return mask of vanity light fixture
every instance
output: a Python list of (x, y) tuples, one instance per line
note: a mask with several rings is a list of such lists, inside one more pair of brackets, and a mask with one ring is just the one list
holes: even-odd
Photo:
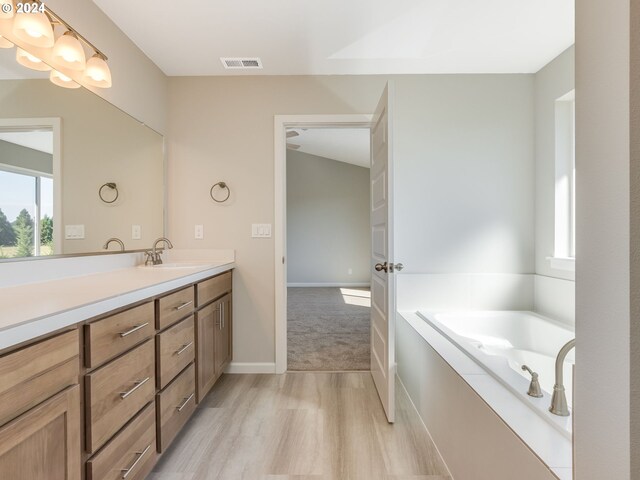
[(28, 44), (37, 47), (48, 48), (53, 47), (55, 41), (53, 28), (49, 16), (45, 13), (37, 11), (28, 13), (17, 13), (14, 19), (13, 32), (16, 37)]
[[(30, 5), (29, 9), (23, 12), (15, 9), (13, 0), (0, 0), (0, 19), (3, 23), (3, 31), (8, 38), (0, 36), (0, 48), (11, 48), (19, 45), (15, 59), (22, 65), (38, 71), (51, 71), (50, 78), (51, 82), (65, 88), (78, 88), (82, 85), (101, 88), (110, 88), (112, 84), (111, 72), (107, 63), (107, 56), (56, 14), (40, 0), (34, 0), (26, 5)], [(55, 28), (62, 26), (64, 33), (56, 39)], [(87, 61), (87, 51), (90, 57)]]
[(71, 69), (80, 71), (86, 69), (86, 59), (84, 49), (76, 34), (69, 30), (57, 39), (53, 48), (52, 55), (53, 62), (57, 65)]
[(80, 88), (81, 85), (76, 82), (70, 78), (54, 69), (50, 74), (50, 81), (56, 85), (65, 88), (73, 89)]
[(83, 77), (86, 83), (92, 86), (103, 88), (110, 88), (112, 85), (111, 73), (105, 58), (102, 54), (96, 52), (86, 63), (86, 68)]
[(40, 59), (32, 55), (21, 48), (17, 48), (16, 55), (16, 61), (20, 64), (24, 66), (33, 70), (40, 71), (48, 71), (52, 68)]

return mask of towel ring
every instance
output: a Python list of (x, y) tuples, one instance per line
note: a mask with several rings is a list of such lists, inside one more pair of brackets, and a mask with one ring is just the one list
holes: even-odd
[[(229, 187), (224, 181), (220, 181), (213, 185), (210, 190), (210, 195), (213, 200), (218, 203), (223, 203), (229, 199), (231, 193)], [(216, 186), (217, 186), (221, 189), (226, 189), (227, 191), (226, 197), (223, 199), (219, 200), (214, 197), (214, 192), (213, 192)]]
[[(113, 203), (118, 199), (119, 195), (118, 189), (116, 183), (111, 182), (107, 182), (100, 187), (99, 192), (99, 196), (100, 198), (104, 203), (111, 204)], [(107, 200), (103, 195), (103, 190), (107, 187), (110, 189), (115, 191), (115, 196), (116, 197), (111, 200)]]

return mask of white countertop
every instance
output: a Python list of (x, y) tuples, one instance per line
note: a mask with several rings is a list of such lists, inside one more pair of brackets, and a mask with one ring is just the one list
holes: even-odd
[(125, 306), (201, 280), (234, 268), (234, 260), (199, 262), (198, 266), (187, 268), (128, 267), (110, 271), (0, 288), (0, 350), (4, 349), (60, 329)]

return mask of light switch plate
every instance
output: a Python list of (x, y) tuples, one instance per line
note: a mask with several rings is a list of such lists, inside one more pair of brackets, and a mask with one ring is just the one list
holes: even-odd
[(271, 224), (252, 224), (252, 238), (271, 238)]
[(70, 240), (81, 239), (85, 239), (85, 232), (84, 225), (65, 225), (65, 239)]
[(203, 225), (195, 225), (194, 236), (195, 234), (195, 239), (203, 239), (204, 237), (204, 232)]
[(132, 225), (132, 238), (133, 240), (137, 240), (141, 239), (141, 226), (139, 225)]

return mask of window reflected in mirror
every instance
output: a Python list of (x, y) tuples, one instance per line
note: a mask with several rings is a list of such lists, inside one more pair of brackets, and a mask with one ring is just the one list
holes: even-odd
[(0, 131), (0, 258), (20, 258), (55, 254), (53, 184), (53, 139), (51, 130), (41, 129), (34, 130), (10, 129), (6, 128)]

